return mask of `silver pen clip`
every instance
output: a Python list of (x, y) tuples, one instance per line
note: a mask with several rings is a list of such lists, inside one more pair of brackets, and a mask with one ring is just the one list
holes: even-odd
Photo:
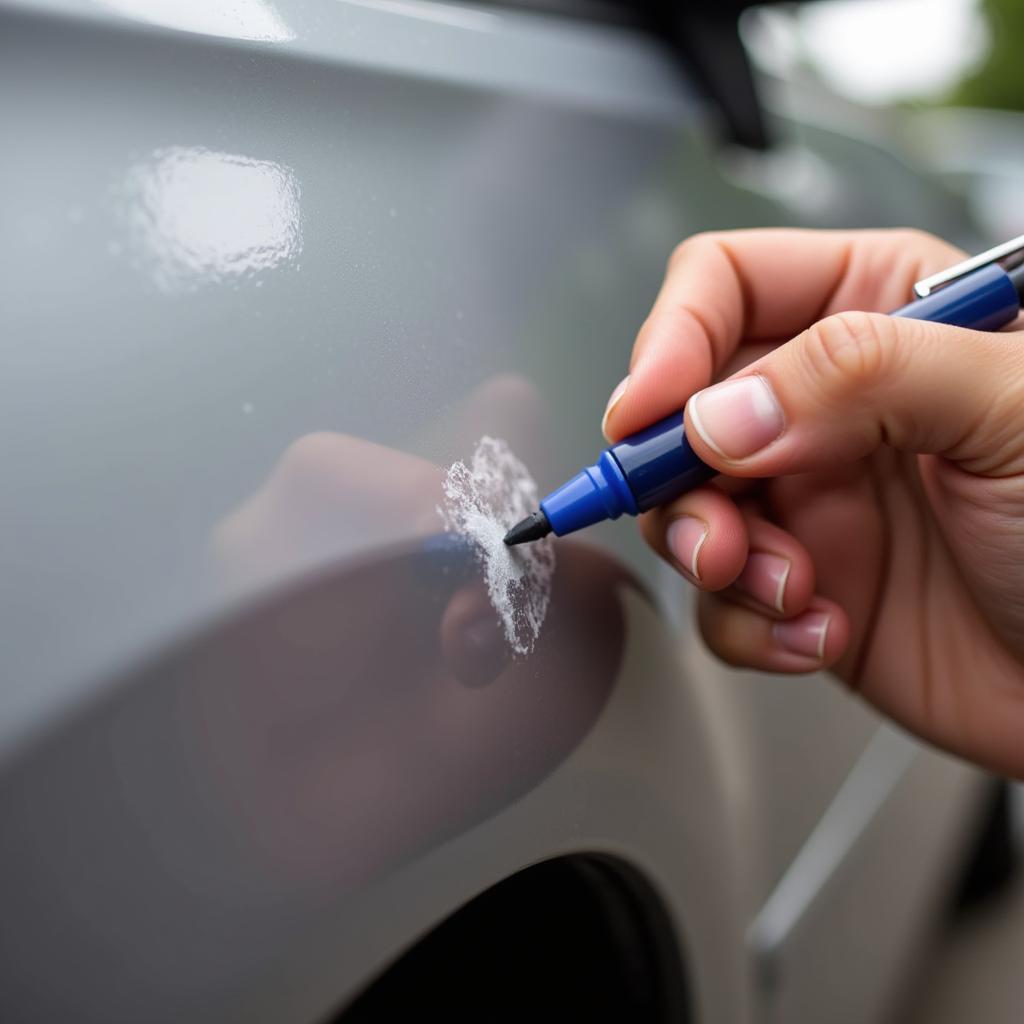
[(914, 284), (913, 289), (916, 298), (924, 298), (945, 286), (989, 264), (998, 263), (1007, 271), (1024, 264), (1024, 234), (1001, 244), (919, 281)]

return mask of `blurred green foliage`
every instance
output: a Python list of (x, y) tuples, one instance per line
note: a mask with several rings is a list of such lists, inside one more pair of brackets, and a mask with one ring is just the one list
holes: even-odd
[(958, 105), (1019, 110), (1024, 108), (1024, 0), (980, 0), (980, 8), (988, 23), (991, 41), (991, 49), (981, 65), (964, 79), (953, 91), (947, 102)]

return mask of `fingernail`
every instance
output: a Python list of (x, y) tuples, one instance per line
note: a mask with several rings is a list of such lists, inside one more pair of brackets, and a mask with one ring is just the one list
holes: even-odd
[(721, 383), (696, 394), (689, 399), (688, 408), (691, 422), (704, 441), (720, 456), (731, 459), (741, 459), (753, 454), (780, 436), (784, 428), (784, 419), (782, 410), (767, 381), (759, 375), (749, 375)]
[(701, 579), (698, 560), (701, 549), (709, 533), (709, 529), (706, 523), (695, 517), (684, 515), (673, 520), (668, 527), (666, 537), (669, 549), (676, 561), (685, 568), (697, 579)]
[(760, 552), (755, 552), (750, 554), (742, 572), (735, 582), (737, 588), (762, 603), (780, 612), (784, 612), (784, 602), (785, 590), (792, 563), (787, 559), (777, 555)]
[(608, 436), (607, 429), (607, 422), (610, 414), (625, 392), (628, 386), (630, 378), (628, 374), (615, 388), (610, 397), (603, 416), (601, 426), (602, 432), (606, 439), (611, 440)]
[(830, 617), (828, 613), (816, 611), (809, 611), (793, 619), (774, 623), (772, 631), (776, 641), (786, 651), (819, 660), (823, 660)]

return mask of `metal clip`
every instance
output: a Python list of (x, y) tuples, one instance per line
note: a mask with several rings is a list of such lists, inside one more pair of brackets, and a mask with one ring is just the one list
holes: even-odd
[(924, 298), (943, 287), (989, 264), (998, 263), (1007, 271), (1024, 264), (1024, 234), (1001, 244), (919, 281), (912, 286), (916, 298)]

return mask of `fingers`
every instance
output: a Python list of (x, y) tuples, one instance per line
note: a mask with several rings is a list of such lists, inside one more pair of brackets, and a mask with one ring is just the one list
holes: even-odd
[(699, 456), (717, 469), (734, 476), (774, 476), (825, 469), (866, 457), (884, 443), (902, 451), (939, 454), (976, 474), (1002, 477), (1024, 470), (1024, 385), (1024, 350), (1015, 334), (977, 332), (938, 324), (866, 313), (841, 313), (821, 321), (728, 380), (693, 396), (686, 406), (687, 436)]
[(758, 516), (746, 515), (749, 543), (749, 552), (742, 570), (723, 596), (769, 618), (789, 618), (802, 612), (808, 605), (814, 593), (815, 575), (813, 562), (805, 547), (790, 534)]
[(692, 491), (669, 505), (653, 510), (641, 518), (641, 531), (654, 550), (692, 582), (707, 590), (718, 590), (732, 583), (740, 573), (747, 559), (748, 549), (747, 526), (739, 509), (727, 495), (710, 485)]
[(669, 506), (651, 513), (642, 520), (642, 530), (651, 546), (690, 581), (705, 591), (726, 591), (731, 599), (774, 617), (792, 616), (805, 608), (813, 593), (815, 577), (813, 563), (806, 549), (793, 536), (749, 510), (743, 512), (724, 494), (709, 486), (690, 493)]
[(704, 594), (699, 603), (699, 622), (705, 641), (716, 655), (730, 665), (784, 673), (803, 673), (829, 667), (839, 660), (849, 643), (850, 627), (846, 615), (836, 603), (816, 596), (805, 610), (791, 618), (778, 620), (718, 595)]
[(841, 656), (849, 640), (849, 625), (836, 604), (814, 593), (815, 575), (812, 561), (805, 547), (791, 535), (748, 509), (741, 511), (724, 493), (709, 485), (645, 517), (641, 525), (648, 542), (687, 579), (706, 592), (701, 602), (701, 623), (708, 645), (728, 663), (783, 672), (806, 672), (831, 664)]
[(707, 386), (732, 357), (741, 343), (791, 336), (827, 313), (856, 308), (888, 311), (906, 302), (914, 281), (961, 258), (957, 250), (930, 236), (914, 231), (829, 232), (782, 229), (699, 234), (683, 243), (672, 256), (661, 292), (635, 343), (629, 375), (611, 396), (602, 427), (609, 439), (618, 439), (680, 408), (693, 391)]

